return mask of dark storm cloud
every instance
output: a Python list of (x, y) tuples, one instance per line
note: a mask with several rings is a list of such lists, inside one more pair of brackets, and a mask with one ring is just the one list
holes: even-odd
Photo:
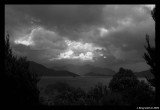
[[(142, 56), (145, 50), (144, 46), (146, 42), (145, 39), (145, 35), (148, 34), (151, 36), (152, 45), (154, 40), (155, 34), (155, 24), (151, 16), (149, 8), (143, 5), (106, 5), (108, 6), (100, 5), (5, 5), (5, 30), (10, 32), (12, 36), (12, 41), (16, 40), (15, 39), (24, 37), (28, 43), (30, 37), (34, 45), (28, 47), (24, 46), (16, 45), (18, 47), (13, 47), (15, 52), (20, 55), (25, 55), (34, 60), (44, 62), (48, 62), (50, 63), (48, 59), (55, 57), (62, 52), (67, 48), (64, 41), (64, 38), (76, 41), (82, 40), (86, 43), (92, 43), (98, 46), (106, 48), (106, 51), (103, 50), (103, 54), (107, 56), (107, 59), (99, 58), (94, 65), (98, 64), (98, 66), (107, 66), (109, 67), (127, 65), (139, 65), (144, 63)], [(66, 63), (74, 63), (74, 61), (70, 61), (59, 61)], [(32, 32), (33, 28), (36, 31)], [(37, 28), (40, 27), (40, 29)]]
[[(150, 23), (144, 22), (144, 24), (142, 24), (139, 22), (140, 23), (134, 26), (136, 27), (130, 27), (124, 28), (124, 29), (120, 31), (114, 32), (106, 36), (106, 39), (105, 37), (103, 38), (107, 40), (111, 42), (110, 43), (115, 45), (116, 47), (120, 47), (125, 51), (135, 50), (140, 51), (144, 50), (144, 46), (146, 41), (145, 42), (145, 38), (146, 34), (149, 34), (151, 38), (151, 41), (154, 41), (155, 36), (154, 33), (155, 33), (154, 28), (155, 28), (154, 21), (152, 19), (148, 19), (148, 22)], [(133, 24), (137, 23), (138, 22), (133, 22)]]
[(114, 27), (118, 25), (117, 21), (118, 23), (120, 20), (124, 20), (126, 18), (133, 18), (134, 23), (137, 23), (135, 24), (146, 21), (149, 18), (147, 17), (151, 17), (151, 15), (149, 14), (151, 14), (149, 9), (146, 6), (142, 5), (144, 6), (140, 5), (108, 5), (104, 7), (103, 10), (104, 14), (103, 12), (103, 20), (105, 21), (106, 25), (107, 28)]
[[(103, 25), (108, 31), (108, 33), (102, 37), (96, 33), (98, 33), (98, 31), (92, 36), (96, 36), (94, 37), (90, 37), (91, 40), (100, 44), (106, 47), (112, 44), (113, 45), (116, 47), (120, 48), (124, 51), (137, 50), (141, 51), (144, 50), (145, 38), (146, 34), (149, 34), (151, 38), (152, 43), (152, 45), (155, 37), (154, 32), (155, 34), (155, 24), (152, 17), (150, 12), (149, 14), (147, 9), (146, 11), (146, 7), (136, 6), (137, 5), (129, 6), (116, 6), (112, 5), (110, 6), (106, 6), (104, 9), (105, 15), (109, 17), (105, 17), (103, 18), (107, 20), (106, 22), (108, 22), (104, 25)], [(111, 18), (112, 18), (114, 19), (110, 19)], [(109, 18), (110, 20), (108, 21)]]
[[(7, 5), (5, 10), (6, 12), (5, 17), (6, 15), (6, 25), (11, 25), (13, 26), (18, 25), (20, 26), (28, 24), (29, 25), (34, 24), (41, 25), (46, 28), (50, 30), (54, 29), (52, 30), (59, 32), (59, 34), (64, 35), (72, 35), (73, 31), (77, 31), (78, 30), (83, 26), (94, 25), (100, 25), (98, 24), (102, 23), (102, 10), (104, 6), (102, 5)], [(73, 36), (68, 36), (71, 37)]]
[(105, 54), (108, 54), (108, 58), (104, 60), (103, 58), (98, 64), (97, 62), (97, 64), (105, 66), (113, 67), (117, 65), (121, 66), (132, 65), (127, 67), (134, 67), (132, 66), (139, 67), (135, 65), (145, 64), (143, 57), (142, 57), (145, 51), (144, 45), (146, 44), (145, 38), (146, 34), (150, 34), (151, 44), (154, 45), (155, 35), (155, 24), (153, 19), (151, 16), (151, 10), (149, 11), (147, 7), (141, 6), (116, 6), (112, 5), (114, 6), (106, 6), (104, 9), (104, 15), (103, 19), (105, 20), (105, 24), (102, 26), (107, 30), (108, 30), (104, 36), (100, 36), (99, 32), (98, 30), (89, 32), (84, 34), (84, 36), (86, 35), (89, 37), (85, 40), (91, 41), (102, 46), (107, 48), (109, 51)]

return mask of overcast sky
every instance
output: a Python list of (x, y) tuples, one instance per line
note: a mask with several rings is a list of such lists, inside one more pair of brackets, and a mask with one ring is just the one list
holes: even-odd
[(149, 35), (153, 45), (154, 45), (155, 33), (155, 23), (151, 15), (151, 11), (155, 5), (5, 5), (5, 32), (8, 32), (10, 35), (10, 39), (13, 51), (16, 55), (25, 56), (30, 60), (43, 64), (47, 66), (72, 64), (76, 65), (90, 64), (95, 66), (106, 67), (116, 70), (120, 67), (125, 67), (133, 70), (134, 71), (140, 71), (148, 69), (148, 66), (145, 61), (142, 57), (145, 51), (144, 46), (146, 44), (145, 37), (147, 33)]

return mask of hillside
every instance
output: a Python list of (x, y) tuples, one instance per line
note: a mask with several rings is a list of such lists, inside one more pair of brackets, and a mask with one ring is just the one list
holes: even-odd
[(84, 74), (84, 76), (110, 76), (112, 75), (108, 75), (97, 73), (92, 72)]
[(80, 76), (76, 74), (71, 72), (65, 71), (58, 71), (51, 69), (48, 68), (42, 65), (32, 61), (30, 61), (29, 64), (29, 70), (38, 74), (38, 75), (47, 76)]
[(55, 66), (50, 69), (65, 70), (66, 70), (77, 74), (90, 76), (90, 75), (92, 76), (96, 75), (94, 76), (100, 76), (98, 75), (103, 76), (112, 76), (116, 73), (114, 71), (108, 68), (106, 68), (98, 67), (87, 64), (85, 65), (68, 65), (61, 67), (59, 67)]

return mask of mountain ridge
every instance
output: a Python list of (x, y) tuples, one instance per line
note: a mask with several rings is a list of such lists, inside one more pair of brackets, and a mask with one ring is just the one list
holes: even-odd
[(46, 67), (38, 63), (31, 61), (29, 61), (29, 70), (32, 72), (34, 72), (41, 76), (78, 76), (80, 75), (67, 71), (62, 71), (64, 70), (60, 71), (57, 71)]
[(91, 73), (95, 74), (96, 72), (97, 76), (99, 73), (100, 76), (104, 75), (105, 76), (110, 75), (111, 76), (115, 74), (116, 72), (111, 69), (107, 68), (100, 67), (96, 67), (88, 64), (84, 65), (68, 65), (61, 67), (59, 67), (55, 66), (50, 69), (59, 69), (63, 68), (61, 69), (66, 70), (77, 74), (81, 74), (81, 75), (85, 76), (85, 74), (88, 74), (89, 76), (89, 72), (91, 75)]
[[(111, 69), (107, 68), (97, 67), (95, 67), (91, 65), (77, 65), (79, 66), (74, 65), (70, 65), (66, 66), (66, 65), (61, 67), (59, 66), (54, 66), (54, 68), (52, 67), (53, 68), (48, 68), (41, 64), (37, 63), (33, 61), (29, 61), (29, 70), (36, 73), (41, 76), (75, 76), (73, 77), (77, 76), (81, 76), (79, 75), (86, 76), (112, 76), (117, 73)], [(153, 76), (149, 70), (143, 70), (145, 71), (138, 72), (134, 72), (134, 74), (138, 77), (153, 77)], [(80, 74), (76, 73), (78, 70), (79, 72), (79, 70), (85, 74)], [(68, 67), (69, 66), (71, 67)]]

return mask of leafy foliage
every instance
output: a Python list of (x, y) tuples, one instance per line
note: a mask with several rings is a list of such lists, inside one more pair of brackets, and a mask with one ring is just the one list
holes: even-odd
[(103, 97), (102, 103), (103, 105), (112, 106), (120, 106), (124, 105), (123, 106), (128, 104), (124, 102), (123, 98), (121, 93), (115, 92), (111, 91), (113, 92), (109, 91), (108, 94)]
[[(109, 90), (107, 87), (108, 86), (103, 85), (100, 83), (91, 88), (90, 90), (86, 92), (83, 90), (79, 88), (76, 88), (72, 87), (65, 83), (59, 82), (55, 84), (51, 85), (48, 86), (46, 92), (47, 94), (48, 92), (48, 101), (47, 105), (94, 105), (92, 106), (98, 105), (117, 106), (128, 106), (132, 105), (137, 106), (154, 106), (155, 94), (151, 87), (146, 83), (142, 81), (135, 81), (138, 83), (133, 83), (132, 84), (133, 80), (130, 82), (131, 77), (130, 79), (124, 79), (126, 82), (121, 83), (121, 81), (117, 83), (123, 86), (123, 84), (125, 88), (121, 89), (120, 88), (118, 92), (118, 89)], [(122, 81), (125, 76), (120, 78), (122, 79)], [(134, 75), (128, 75), (131, 76), (133, 78)], [(127, 84), (131, 86), (132, 87), (127, 86)]]
[(88, 91), (87, 96), (87, 101), (88, 105), (102, 105), (103, 96), (107, 95), (108, 94), (108, 90), (107, 86), (102, 84), (103, 83), (99, 83), (93, 87)]
[(127, 70), (127, 69), (120, 68), (119, 72), (113, 76), (113, 78), (109, 84), (109, 88), (111, 89), (111, 93), (112, 92), (120, 93), (122, 95), (124, 104), (129, 105), (143, 106), (148, 105), (153, 105), (154, 103), (154, 95), (155, 95), (153, 90), (152, 89), (148, 84), (143, 81), (139, 81), (136, 76), (135, 76), (131, 70)]
[(78, 88), (71, 87), (71, 86), (66, 83), (61, 82), (57, 82), (57, 83), (49, 85), (47, 87), (45, 91), (45, 92), (48, 96), (48, 105), (51, 105), (49, 104), (54, 105), (80, 105), (78, 104), (82, 105), (80, 104), (84, 105), (86, 103), (84, 103), (85, 101), (84, 100), (86, 96), (86, 94), (82, 89)]
[(29, 68), (29, 62), (28, 62), (26, 57), (22, 57), (18, 58), (17, 56), (13, 55), (12, 50), (10, 47), (9, 36), (9, 34), (7, 34), (7, 36), (5, 38), (5, 71), (6, 91), (7, 95), (6, 98), (8, 98), (8, 103), (13, 104), (20, 105), (18, 104), (25, 105), (39, 105), (39, 91), (37, 87), (37, 84), (40, 78), (35, 74), (34, 73), (30, 73)]
[[(151, 69), (150, 70), (151, 72), (154, 76), (155, 78), (156, 72), (156, 60), (155, 53), (156, 55), (155, 51), (155, 47), (151, 47), (149, 41), (149, 37), (150, 36), (146, 35), (147, 46), (145, 46), (145, 50), (146, 49), (148, 53), (144, 53), (144, 56), (143, 56), (146, 61), (147, 64), (150, 65)], [(153, 87), (154, 85), (155, 87), (155, 79), (147, 78), (147, 79)]]
[[(145, 48), (147, 51), (147, 53), (144, 53), (143, 59), (144, 58), (145, 59), (147, 64), (149, 65), (151, 69), (150, 68), (151, 73), (155, 76), (154, 77), (156, 76), (156, 52), (155, 47), (151, 47), (149, 39), (149, 35), (146, 35), (146, 38), (147, 46), (145, 46)], [(154, 78), (150, 78), (146, 77), (148, 81), (148, 83), (149, 81), (151, 85), (155, 87), (155, 79)], [(155, 22), (155, 7), (151, 13), (153, 19)]]
[(131, 70), (127, 70), (127, 69), (120, 68), (119, 72), (113, 76), (113, 77), (109, 84), (109, 89), (110, 87), (111, 91), (118, 92), (122, 92), (127, 89), (132, 88), (138, 84), (138, 79), (137, 78)]
[(155, 7), (151, 12), (152, 17), (155, 22), (155, 15), (156, 5)]
[(127, 100), (130, 105), (141, 106), (146, 106), (146, 105), (150, 106), (154, 106), (155, 102), (155, 94), (151, 87), (146, 83), (144, 81), (140, 81), (136, 86), (136, 88), (127, 90), (124, 94), (125, 94), (124, 97), (125, 95), (125, 99), (127, 99)]

